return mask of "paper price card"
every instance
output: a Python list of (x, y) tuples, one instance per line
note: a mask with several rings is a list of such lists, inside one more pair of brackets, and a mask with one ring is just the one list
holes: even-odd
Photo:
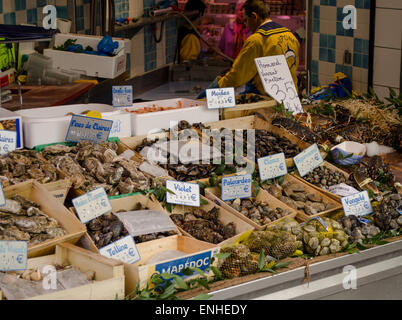
[(0, 181), (0, 207), (5, 205), (6, 204), (6, 200), (3, 189), (2, 184)]
[(261, 181), (263, 181), (285, 175), (287, 174), (287, 169), (285, 157), (284, 153), (279, 153), (273, 155), (261, 158), (257, 160), (259, 171)]
[(342, 197), (341, 200), (345, 215), (347, 216), (352, 215), (358, 216), (362, 216), (370, 214), (374, 211), (373, 210), (369, 196), (367, 191), (363, 191), (346, 197)]
[(115, 107), (123, 107), (132, 106), (133, 102), (133, 88), (130, 84), (130, 86), (112, 86), (112, 105)]
[(252, 177), (250, 173), (245, 175), (233, 176), (223, 177), (221, 184), (222, 188), (221, 189), (221, 196), (223, 201), (231, 200), (239, 198), (248, 198), (252, 196)]
[(233, 87), (228, 88), (207, 89), (206, 94), (207, 108), (210, 109), (215, 109), (235, 107), (236, 106), (235, 91)]
[(95, 143), (100, 143), (105, 142), (108, 138), (113, 124), (113, 120), (108, 120), (89, 117), (78, 115), (73, 115), (71, 119), (65, 141), (72, 142), (78, 142), (82, 141), (87, 140), (91, 141)]
[(4, 155), (16, 149), (17, 133), (16, 131), (0, 130), (0, 155)]
[(166, 188), (175, 193), (173, 194), (167, 191), (166, 195), (166, 199), (167, 203), (179, 204), (181, 205), (199, 207), (200, 205), (200, 192), (199, 185), (194, 183), (189, 183), (170, 180), (166, 180)]
[(141, 258), (132, 236), (127, 236), (120, 239), (106, 246), (99, 249), (100, 254), (106, 257), (115, 259), (121, 261), (125, 263), (132, 264), (142, 259)]
[(276, 56), (257, 58), (255, 60), (258, 72), (266, 92), (268, 94), (278, 102), (284, 104), (285, 108), (295, 114), (303, 112), (302, 106), (292, 77), (286, 59), (284, 55), (280, 55)]
[(27, 267), (27, 259), (28, 253), (27, 255), (28, 246), (26, 241), (0, 241), (0, 271), (8, 271), (25, 270)]
[(296, 166), (301, 177), (305, 176), (307, 174), (322, 164), (324, 160), (323, 160), (318, 148), (317, 144), (313, 144), (313, 145), (307, 148), (293, 158)]
[(102, 186), (74, 199), (73, 198), (72, 202), (76, 210), (77, 214), (81, 221), (84, 224), (95, 218), (112, 211), (112, 207), (104, 188)]
[(345, 197), (354, 194), (359, 193), (359, 191), (352, 187), (343, 183), (342, 183), (340, 184), (339, 184), (331, 186), (328, 187), (328, 191), (329, 191), (342, 197)]

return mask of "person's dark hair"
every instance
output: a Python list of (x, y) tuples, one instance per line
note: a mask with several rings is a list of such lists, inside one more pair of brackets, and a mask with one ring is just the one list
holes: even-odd
[(270, 8), (269, 4), (264, 2), (264, 0), (248, 0), (244, 3), (243, 8), (247, 16), (250, 17), (252, 16), (252, 12), (255, 12), (260, 18), (264, 20), (269, 18), (270, 16)]
[(205, 11), (206, 7), (202, 0), (188, 0), (184, 8), (184, 11), (198, 11), (199, 13), (198, 15), (191, 18), (191, 20), (194, 20), (203, 15)]

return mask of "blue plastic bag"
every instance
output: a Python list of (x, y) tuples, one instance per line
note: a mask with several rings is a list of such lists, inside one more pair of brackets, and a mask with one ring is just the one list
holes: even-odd
[(117, 41), (113, 41), (111, 36), (107, 35), (98, 43), (98, 44), (97, 48), (99, 53), (104, 55), (108, 55), (113, 53), (119, 46), (118, 42)]

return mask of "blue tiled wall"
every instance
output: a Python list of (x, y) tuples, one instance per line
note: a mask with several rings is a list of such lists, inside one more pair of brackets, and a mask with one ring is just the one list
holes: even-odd
[(165, 23), (166, 49), (166, 53), (165, 51), (166, 57), (166, 62), (167, 64), (172, 63), (174, 62), (177, 40), (177, 24), (176, 20), (170, 20)]
[(129, 0), (115, 0), (115, 13), (116, 19), (125, 18), (129, 17)]
[[(344, 18), (343, 7), (346, 1), (334, 0), (313, 0), (313, 59), (311, 68), (312, 82), (312, 86), (325, 85), (332, 81), (333, 74), (339, 72), (345, 73), (353, 82), (353, 86), (363, 90), (367, 83), (367, 79), (369, 64), (369, 49), (368, 28), (370, 21), (366, 18), (370, 16), (365, 11), (370, 9), (370, 0), (350, 0), (348, 4), (353, 5), (357, 8), (357, 29), (344, 30), (342, 23)], [(352, 53), (352, 63), (349, 65), (344, 64), (343, 58), (345, 49)]]
[(144, 28), (144, 70), (145, 72), (150, 71), (156, 68), (157, 66), (157, 61), (156, 43), (154, 40), (154, 33), (152, 29), (152, 26), (148, 25), (147, 24)]

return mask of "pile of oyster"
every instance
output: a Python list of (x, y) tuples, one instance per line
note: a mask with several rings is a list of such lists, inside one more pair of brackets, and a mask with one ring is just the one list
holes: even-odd
[(17, 240), (28, 241), (28, 245), (35, 245), (44, 241), (66, 235), (66, 231), (61, 227), (56, 219), (50, 217), (40, 210), (40, 208), (37, 204), (26, 199), (18, 195), (16, 195), (6, 200), (6, 204), (0, 207), (0, 240)]
[(254, 222), (260, 225), (264, 225), (281, 218), (291, 213), (291, 210), (283, 209), (278, 207), (274, 209), (275, 208), (270, 207), (268, 203), (261, 201), (259, 201), (253, 198), (246, 199), (236, 199), (232, 201), (225, 202), (234, 209), (242, 214)]
[(46, 183), (58, 180), (57, 170), (55, 166), (49, 163), (37, 152), (33, 150), (15, 150), (0, 158), (0, 179), (3, 186), (4, 187), (23, 182), (30, 179), (34, 179), (41, 183)]
[(319, 213), (325, 211), (335, 208), (337, 206), (331, 202), (325, 203), (323, 198), (318, 192), (312, 193), (307, 193), (304, 186), (302, 184), (294, 182), (284, 182), (281, 186), (277, 185), (267, 185), (265, 184), (261, 186), (274, 196), (292, 208), (298, 210), (302, 210), (308, 215), (314, 215)]
[(377, 235), (381, 230), (373, 224), (369, 223), (364, 220), (361, 220), (357, 217), (353, 215), (343, 216), (340, 220), (343, 226), (346, 233), (349, 237), (350, 243), (357, 242), (362, 242), (362, 240), (367, 238), (371, 238)]
[(383, 199), (383, 200), (377, 209), (375, 210), (374, 217), (375, 224), (383, 231), (393, 230), (397, 230), (402, 228), (402, 196), (399, 194), (392, 194)]
[(128, 233), (123, 224), (113, 213), (107, 213), (92, 220), (86, 224), (88, 233), (94, 242), (97, 248), (101, 248), (128, 235)]
[(236, 105), (243, 104), (255, 103), (256, 102), (263, 101), (264, 99), (262, 96), (254, 94), (243, 94), (236, 96)]
[(296, 249), (303, 250), (303, 231), (299, 223), (295, 220), (291, 218), (288, 217), (277, 223), (267, 226), (266, 230), (269, 231), (275, 232), (282, 231), (286, 231), (290, 233), (295, 236), (296, 240)]
[(309, 172), (306, 176), (302, 177), (308, 182), (321, 188), (326, 189), (331, 186), (339, 184), (344, 183), (348, 185), (352, 185), (352, 182), (346, 178), (344, 174), (338, 171), (333, 170), (324, 166), (320, 166)]
[(258, 271), (258, 254), (253, 254), (247, 246), (242, 244), (232, 245), (225, 247), (220, 250), (220, 253), (230, 253), (230, 255), (222, 261), (220, 261), (219, 269), (224, 277), (229, 279), (247, 275), (255, 273)]
[(99, 187), (104, 187), (108, 195), (112, 196), (151, 189), (152, 181), (148, 176), (139, 170), (139, 164), (135, 161), (126, 159), (117, 155), (118, 145), (112, 141), (99, 144), (95, 144), (89, 141), (82, 141), (72, 148), (64, 145), (54, 145), (46, 147), (42, 150), (42, 155), (62, 172), (68, 178), (72, 181), (74, 188), (87, 192)]
[(219, 208), (214, 207), (209, 212), (199, 208), (195, 208), (190, 212), (186, 212), (183, 214), (171, 214), (170, 217), (176, 225), (197, 239), (211, 243), (217, 244), (236, 235), (236, 226), (232, 221), (225, 226), (219, 219)]
[(327, 218), (323, 218), (323, 220), (328, 229), (328, 230), (316, 219), (311, 220), (302, 226), (303, 234), (303, 241), (306, 252), (319, 256), (326, 255), (332, 253), (336, 253), (342, 251), (344, 247), (348, 244), (348, 237), (343, 228), (341, 224), (336, 221), (332, 219)]
[(255, 253), (260, 253), (263, 249), (265, 254), (270, 256), (277, 260), (285, 258), (293, 254), (297, 248), (296, 239), (294, 235), (289, 232), (285, 231), (253, 231), (248, 238), (244, 243), (251, 251)]

